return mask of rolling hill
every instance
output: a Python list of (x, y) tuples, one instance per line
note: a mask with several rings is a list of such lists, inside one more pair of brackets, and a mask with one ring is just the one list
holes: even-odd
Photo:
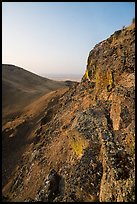
[(59, 88), (71, 86), (71, 80), (68, 84), (68, 82), (50, 80), (50, 79), (39, 76), (24, 69), (13, 65), (2, 64), (2, 112), (3, 122), (4, 122), (6, 118), (12, 118), (19, 114), (24, 107), (37, 99), (43, 95), (55, 90)]

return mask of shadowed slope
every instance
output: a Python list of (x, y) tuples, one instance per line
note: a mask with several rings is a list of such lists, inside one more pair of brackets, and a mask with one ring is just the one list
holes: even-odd
[(6, 116), (8, 119), (10, 115), (11, 116), (13, 117), (17, 115), (16, 114), (20, 112), (22, 108), (39, 98), (41, 96), (45, 94), (55, 90), (62, 87), (67, 87), (68, 84), (66, 82), (56, 81), (45, 78), (42, 77), (16, 66), (3, 64), (5, 65), (2, 65), (2, 109), (3, 115), (2, 113), (3, 119), (3, 123)]

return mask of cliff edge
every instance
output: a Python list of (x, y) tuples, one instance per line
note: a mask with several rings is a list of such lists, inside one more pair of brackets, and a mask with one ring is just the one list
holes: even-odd
[[(53, 96), (47, 104), (43, 113), (35, 120), (36, 126), (33, 126), (33, 132), (27, 137), (30, 142), (20, 161), (14, 170), (3, 188), (4, 199), (10, 201), (22, 201), (35, 202), (37, 201), (50, 202), (130, 202), (135, 201), (135, 25), (133, 24), (128, 27), (117, 31), (107, 39), (97, 44), (89, 54), (87, 64), (87, 68), (81, 82), (76, 84), (71, 88), (58, 96), (53, 94)], [(14, 126), (12, 130), (12, 139), (18, 136), (21, 126), (16, 125), (18, 118), (9, 125)], [(9, 137), (11, 133), (8, 124), (3, 129), (4, 134)], [(23, 115), (25, 121), (24, 126), (30, 123), (33, 117)]]

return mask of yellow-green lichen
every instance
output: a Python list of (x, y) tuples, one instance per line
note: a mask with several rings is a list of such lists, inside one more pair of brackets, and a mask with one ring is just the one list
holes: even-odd
[(71, 146), (74, 151), (75, 152), (77, 156), (81, 156), (83, 153), (83, 146), (81, 141), (79, 141), (71, 140)]
[(114, 82), (112, 72), (108, 70), (107, 73), (107, 90), (108, 92), (111, 91), (114, 85)]
[(99, 95), (103, 90), (107, 90), (105, 91), (110, 92), (114, 86), (114, 82), (112, 73), (110, 69), (104, 70), (102, 70), (98, 68), (96, 71), (96, 95)]
[(90, 81), (89, 74), (88, 68), (85, 73), (85, 75), (88, 80), (89, 81)]
[(87, 68), (84, 75), (84, 79), (86, 79), (91, 82), (94, 78), (96, 69), (96, 63), (93, 59), (92, 60), (90, 56), (88, 59), (88, 63)]
[(76, 155), (77, 157), (81, 157), (83, 154), (84, 149), (87, 147), (88, 143), (86, 139), (77, 131), (76, 130), (72, 130), (70, 134), (71, 134), (70, 143), (70, 145), (73, 151)]

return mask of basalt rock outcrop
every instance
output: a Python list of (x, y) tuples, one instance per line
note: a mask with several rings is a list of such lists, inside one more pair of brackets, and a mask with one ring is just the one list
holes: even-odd
[(135, 201), (135, 24), (130, 25), (130, 26), (116, 32), (107, 39), (97, 44), (89, 54), (87, 65), (87, 69), (80, 83), (78, 83), (64, 93), (58, 98), (54, 97), (47, 107), (39, 122), (37, 127), (34, 132), (32, 141), (27, 151), (23, 154), (22, 159), (3, 188), (3, 196), (10, 201), (38, 202), (36, 201), (53, 202), (130, 202)]

